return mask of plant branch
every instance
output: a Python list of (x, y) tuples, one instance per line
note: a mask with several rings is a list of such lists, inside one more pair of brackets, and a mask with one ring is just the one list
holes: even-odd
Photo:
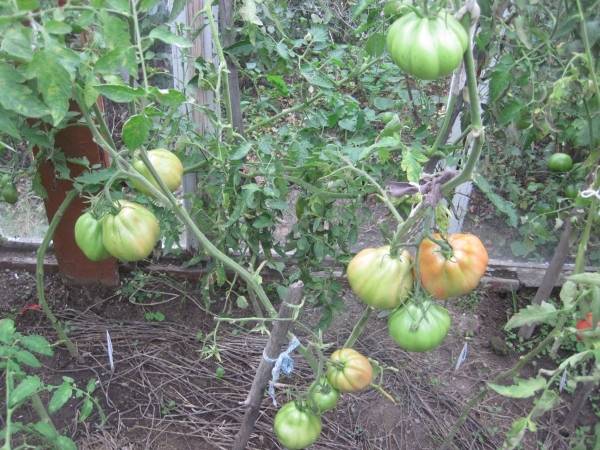
[(54, 235), (55, 231), (67, 209), (78, 194), (77, 190), (72, 190), (67, 193), (65, 198), (55, 213), (46, 232), (42, 242), (37, 250), (36, 265), (36, 284), (38, 301), (61, 341), (65, 344), (69, 352), (74, 359), (79, 359), (79, 354), (76, 347), (67, 335), (60, 322), (53, 313), (48, 304), (45, 298), (44, 275), (44, 258), (49, 245)]
[[(596, 196), (592, 196), (585, 226), (580, 239), (577, 252), (574, 271), (575, 274), (583, 272), (585, 264), (585, 256), (591, 233), (592, 227), (598, 213), (598, 206), (599, 202)], [(592, 189), (596, 190), (600, 188), (600, 170), (596, 170), (595, 179)]]
[(586, 19), (582, 7), (580, 0), (576, 0), (577, 7), (581, 24), (582, 36), (584, 44), (588, 65), (589, 70), (596, 94), (596, 103), (600, 103), (600, 88), (598, 82), (597, 76), (595, 70), (595, 64), (592, 52), (588, 33), (586, 23)]
[[(131, 9), (135, 35), (136, 39), (136, 45), (140, 60), (140, 64), (142, 71), (144, 86), (146, 90), (149, 88), (148, 78), (146, 70), (144, 55), (142, 46), (141, 41), (141, 36), (139, 27), (139, 23), (137, 15), (136, 4), (136, 0), (130, 0)], [(210, 2), (207, 3), (210, 4)]]
[(370, 316), (373, 311), (373, 307), (367, 306), (359, 319), (356, 323), (350, 335), (344, 344), (343, 348), (351, 348), (363, 332), (367, 322)]

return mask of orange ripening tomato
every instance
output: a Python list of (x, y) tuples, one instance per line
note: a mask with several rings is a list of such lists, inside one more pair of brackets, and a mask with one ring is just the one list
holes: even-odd
[[(576, 329), (582, 331), (588, 330), (593, 328), (593, 317), (592, 312), (588, 312), (586, 315), (585, 319), (582, 319), (576, 322)], [(582, 333), (577, 333), (576, 336), (577, 340), (581, 341), (584, 337), (580, 334)], [(599, 321), (597, 326), (599, 326), (600, 328), (600, 323)]]
[[(477, 235), (457, 233), (448, 235), (446, 240), (449, 245), (449, 249), (444, 249), (434, 242), (427, 238), (422, 241), (419, 247), (419, 268), (422, 285), (427, 292), (437, 299), (445, 299), (462, 295), (469, 293), (477, 286), (487, 267), (488, 259), (488, 253)], [(443, 240), (439, 234), (434, 234), (432, 239)]]
[(369, 386), (373, 377), (373, 369), (368, 359), (363, 355), (357, 351), (351, 348), (342, 348), (337, 350), (332, 354), (328, 363), (327, 379), (333, 388), (341, 392), (354, 392), (362, 390)]

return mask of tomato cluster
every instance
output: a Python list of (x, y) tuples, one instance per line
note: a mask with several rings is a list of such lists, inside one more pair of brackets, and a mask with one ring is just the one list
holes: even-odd
[[(112, 256), (122, 261), (130, 262), (142, 260), (149, 256), (159, 239), (160, 229), (159, 223), (153, 213), (141, 205), (127, 200), (120, 200), (114, 203), (114, 210), (98, 219), (89, 211), (80, 216), (75, 225), (75, 241), (87, 258), (93, 261), (101, 261)], [(172, 153), (164, 148), (148, 151), (148, 158), (156, 172), (169, 190), (174, 191), (180, 187), (183, 174), (183, 167), (180, 160)], [(134, 168), (144, 177), (154, 185), (158, 187), (158, 183), (144, 164), (140, 159), (136, 159), (133, 164)], [(150, 191), (138, 180), (134, 179), (130, 184), (141, 192), (149, 195)]]
[(275, 417), (273, 426), (276, 437), (284, 447), (291, 450), (302, 449), (311, 445), (319, 438), (322, 428), (321, 415), (335, 407), (342, 393), (353, 392), (363, 390), (371, 384), (373, 376), (373, 369), (368, 359), (357, 351), (351, 348), (343, 348), (335, 351), (329, 359), (326, 376), (322, 377), (311, 384), (305, 401), (295, 400), (285, 404), (280, 408)]

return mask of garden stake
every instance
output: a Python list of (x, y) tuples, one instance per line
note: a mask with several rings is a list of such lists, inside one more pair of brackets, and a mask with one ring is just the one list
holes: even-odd
[[(274, 363), (270, 360), (268, 360), (263, 357), (256, 372), (250, 391), (244, 405), (247, 408), (239, 430), (234, 440), (233, 450), (241, 450), (245, 449), (257, 419), (260, 412), (260, 407), (264, 394), (265, 389), (268, 385)], [(274, 321), (271, 333), (264, 350), (264, 355), (271, 359), (276, 359), (282, 347), (286, 341), (288, 331), (293, 322), (292, 315), (294, 311), (294, 306), (301, 302), (304, 285), (302, 281), (298, 281), (291, 285), (288, 290), (287, 297), (280, 306), (278, 314), (278, 319), (291, 319)]]

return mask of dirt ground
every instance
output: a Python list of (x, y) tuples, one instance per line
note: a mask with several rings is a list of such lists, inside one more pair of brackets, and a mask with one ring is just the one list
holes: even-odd
[[(240, 405), (248, 391), (266, 339), (262, 333), (244, 333), (237, 327), (220, 322), (216, 335), (211, 333), (218, 322), (203, 310), (208, 306), (214, 311), (223, 311), (227, 303), (220, 294), (210, 297), (210, 306), (198, 287), (191, 283), (138, 273), (123, 281), (119, 289), (67, 286), (58, 275), (46, 276), (46, 293), (53, 310), (66, 322), (69, 334), (78, 346), (82, 361), (76, 362), (59, 346), (54, 358), (45, 358), (39, 374), (46, 383), (59, 384), (62, 376), (72, 376), (82, 388), (90, 378), (95, 378), (99, 386), (95, 393), (108, 420), (102, 427), (97, 411), (83, 424), (76, 420), (81, 400), (74, 399), (53, 417), (55, 424), (76, 440), (81, 449), (229, 449), (243, 412)], [(375, 389), (344, 396), (337, 409), (325, 414), (323, 433), (314, 449), (437, 449), (460, 414), (465, 401), (487, 380), (515, 363), (519, 355), (506, 344), (502, 327), (513, 308), (513, 301), (520, 302), (530, 293), (507, 294), (479, 292), (447, 304), (454, 321), (450, 334), (440, 349), (424, 354), (406, 353), (394, 345), (387, 334), (385, 317), (372, 317), (355, 348), (389, 368), (378, 383), (394, 400), (395, 404)], [(476, 407), (454, 441), (455, 448), (500, 449), (503, 435), (513, 419), (527, 413), (532, 405), (527, 401), (511, 401), (492, 394)], [(0, 273), (0, 315), (13, 317), (22, 333), (41, 333), (56, 341), (55, 335), (40, 311), (22, 309), (37, 302), (33, 274), (6, 270)], [(527, 439), (524, 448), (573, 449), (573, 439), (560, 433), (560, 425), (569, 407), (567, 395), (560, 407), (542, 419), (543, 426)], [(343, 343), (363, 308), (348, 290), (343, 293), (345, 309), (336, 316), (324, 339), (330, 342)], [(272, 417), (277, 409), (266, 399), (249, 447), (261, 449), (278, 448), (271, 433)], [(283, 377), (277, 387), (277, 400), (282, 404), (293, 387), (305, 387), (310, 380), (308, 366), (297, 356), (295, 369), (291, 377)], [(110, 333), (114, 350), (115, 370), (110, 371), (107, 355), (106, 330)], [(309, 307), (301, 319), (305, 324), (315, 323), (319, 316), (318, 310)], [(456, 361), (466, 341), (469, 349), (465, 363), (455, 371)], [(577, 425), (593, 425), (595, 415), (591, 413), (581, 415), (588, 418)], [(31, 411), (24, 410), (16, 414), (20, 421), (30, 419)], [(151, 320), (148, 312), (163, 312), (163, 321)], [(539, 360), (537, 366), (552, 366), (550, 360)], [(297, 328), (297, 336), (303, 340), (302, 330)]]

